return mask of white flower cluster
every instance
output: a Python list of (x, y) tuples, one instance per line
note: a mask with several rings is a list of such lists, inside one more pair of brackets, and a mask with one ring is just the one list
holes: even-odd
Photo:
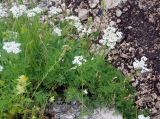
[(43, 11), (40, 7), (36, 7), (32, 9), (31, 9), (26, 12), (28, 18), (29, 17), (33, 17), (37, 15), (38, 14), (42, 13)]
[(32, 9), (26, 9), (28, 8), (24, 5), (20, 5), (14, 4), (13, 5), (10, 9), (11, 13), (12, 13), (14, 18), (17, 18), (23, 15), (27, 15), (27, 17), (32, 17), (36, 16), (36, 15), (41, 13), (42, 12), (44, 11), (39, 7), (38, 6)]
[(118, 30), (114, 27), (108, 26), (110, 27), (106, 27), (108, 28), (103, 31), (104, 33), (104, 35), (103, 35), (101, 40), (98, 42), (101, 43), (102, 45), (106, 45), (111, 49), (113, 49), (115, 47), (116, 43), (120, 41), (122, 38), (122, 32), (116, 31)]
[(16, 41), (12, 41), (10, 42), (4, 42), (3, 49), (7, 51), (7, 53), (12, 53), (17, 54), (21, 52), (20, 47), (21, 44), (19, 43), (14, 42)]
[(73, 21), (73, 25), (77, 30), (80, 34), (80, 36), (82, 36), (86, 34), (88, 35), (92, 32), (91, 28), (85, 28), (82, 24), (79, 18), (79, 17), (74, 16), (70, 16), (65, 18), (67, 20), (72, 20)]
[(12, 12), (14, 18), (17, 18), (23, 15), (25, 15), (23, 14), (27, 11), (27, 7), (24, 5), (15, 5), (15, 4), (11, 7), (10, 11)]
[(0, 18), (7, 17), (8, 17), (8, 10), (2, 6), (4, 5), (0, 3)]
[(133, 63), (133, 65), (134, 69), (139, 70), (141, 70), (141, 73), (144, 73), (150, 71), (147, 67), (147, 64), (145, 63), (147, 60), (148, 59), (144, 56), (143, 56), (140, 61), (136, 59), (135, 60)]
[(75, 56), (73, 62), (72, 60), (72, 64), (79, 66), (81, 66), (85, 61), (86, 63), (86, 59), (83, 58), (83, 56)]
[(62, 34), (61, 32), (63, 31), (59, 28), (57, 27), (54, 28), (54, 33), (58, 35), (59, 36), (63, 35)]
[(59, 8), (53, 6), (50, 8), (49, 9), (48, 13), (49, 17), (51, 17), (58, 14), (62, 12), (62, 10), (63, 9)]
[(0, 67), (0, 72), (2, 72), (4, 68), (1, 64)]
[(144, 115), (138, 115), (138, 119), (150, 119), (149, 115), (148, 117), (144, 117)]
[(78, 21), (79, 22), (80, 21), (79, 17), (75, 16), (69, 16), (64, 19), (69, 20)]

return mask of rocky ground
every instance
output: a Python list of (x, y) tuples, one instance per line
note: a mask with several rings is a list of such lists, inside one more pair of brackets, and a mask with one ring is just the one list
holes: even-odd
[[(115, 49), (111, 51), (108, 56), (109, 61), (116, 67), (121, 70), (124, 74), (128, 75), (133, 76), (132, 83), (132, 84), (136, 89), (137, 90), (136, 95), (136, 103), (137, 107), (141, 109), (145, 109), (146, 108), (150, 110), (151, 117), (152, 115), (154, 119), (160, 119), (160, 63), (160, 1), (158, 0), (128, 0), (127, 2), (118, 7), (109, 10), (111, 20), (116, 22), (117, 23), (117, 27), (125, 34), (124, 38), (121, 42), (117, 44)], [(150, 70), (151, 71), (141, 74), (136, 74), (138, 73), (134, 70), (133, 63), (135, 59), (135, 58), (139, 59), (143, 56), (145, 56), (148, 58), (147, 63), (147, 65)], [(119, 15), (116, 14), (119, 13)]]

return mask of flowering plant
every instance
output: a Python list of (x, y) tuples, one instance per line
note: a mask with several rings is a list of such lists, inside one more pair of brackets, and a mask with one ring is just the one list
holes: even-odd
[[(66, 102), (74, 101), (75, 100), (80, 102), (85, 111), (90, 111), (91, 108), (95, 107), (108, 105), (109, 106), (113, 106), (120, 111), (123, 112), (124, 117), (128, 116), (128, 118), (136, 116), (136, 109), (133, 105), (132, 95), (129, 97), (133, 91), (129, 84), (127, 79), (117, 70), (107, 63), (105, 61), (104, 55), (96, 54), (92, 52), (89, 46), (92, 44), (91, 36), (95, 36), (96, 32), (92, 32), (91, 26), (87, 26), (83, 25), (78, 17), (74, 16), (69, 16), (61, 20), (52, 19), (42, 23), (40, 14), (43, 13), (43, 9), (36, 7), (32, 9), (28, 9), (26, 6), (14, 4), (6, 15), (6, 8), (4, 12), (0, 3), (0, 13), (0, 55), (0, 86), (2, 90), (0, 90), (0, 118), (16, 118), (18, 114), (24, 117), (22, 118), (33, 118), (31, 117), (43, 118), (37, 115), (42, 107), (45, 107), (46, 102), (52, 103), (60, 96), (64, 98)], [(48, 12), (48, 18), (56, 15), (62, 12), (59, 8), (51, 7)], [(115, 29), (110, 28), (109, 31), (105, 31), (105, 35), (109, 32), (109, 38), (116, 37), (120, 38), (122, 34), (119, 31), (115, 36)], [(116, 42), (114, 38), (107, 40), (114, 44), (110, 47), (113, 48)], [(7, 15), (11, 12), (13, 17)], [(106, 40), (107, 35), (102, 38)], [(5, 19), (5, 17), (9, 17), (9, 19)], [(62, 90), (57, 90), (62, 87)], [(128, 99), (123, 99), (128, 96)], [(114, 101), (115, 105), (112, 105)]]

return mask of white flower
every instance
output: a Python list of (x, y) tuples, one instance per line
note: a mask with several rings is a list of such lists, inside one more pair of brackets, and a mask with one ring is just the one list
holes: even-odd
[(44, 11), (39, 7), (34, 7), (36, 8), (31, 9), (32, 11), (38, 14), (39, 14)]
[(75, 56), (73, 62), (72, 60), (72, 64), (80, 66), (85, 62), (86, 62), (86, 59), (83, 58), (83, 56)]
[(17, 43), (14, 41), (10, 42), (4, 42), (3, 49), (7, 51), (7, 53), (12, 53), (17, 54), (21, 52), (20, 47), (21, 44), (19, 43)]
[(71, 16), (64, 18), (67, 20), (80, 21), (79, 17), (75, 16)]
[(27, 13), (27, 17), (32, 17), (36, 16), (36, 13), (31, 11)]
[(67, 20), (72, 20), (73, 21), (73, 25), (79, 32), (83, 30), (83, 26), (80, 21), (80, 19), (76, 16), (71, 16), (64, 18)]
[(108, 40), (100, 39), (99, 42), (100, 44), (105, 45), (106, 45), (107, 41)]
[(4, 68), (1, 64), (0, 67), (0, 72), (2, 72)]
[(12, 13), (14, 18), (17, 18), (21, 16), (26, 12), (27, 8), (25, 5), (18, 5), (20, 6), (16, 5), (13, 5), (11, 9), (10, 10)]
[(144, 117), (144, 115), (138, 115), (138, 119), (150, 119), (149, 115), (148, 117)]
[(80, 22), (76, 22), (73, 24), (74, 26), (77, 30), (79, 32), (83, 30), (83, 27), (81, 23)]
[(62, 12), (62, 9), (52, 6), (49, 10), (48, 13), (49, 17), (56, 15)]
[(88, 92), (86, 88), (84, 91), (83, 89), (84, 94), (86, 94), (87, 96)]
[(0, 5), (0, 18), (7, 17), (8, 17), (8, 11), (7, 13), (8, 10), (6, 8), (5, 9), (1, 3)]
[(95, 58), (93, 57), (91, 58), (92, 62)]
[(147, 60), (148, 59), (144, 56), (143, 56), (140, 61), (136, 59), (135, 60), (133, 63), (133, 65), (134, 69), (141, 70), (141, 73), (144, 73), (150, 71), (147, 67), (147, 64), (145, 63)]
[(116, 43), (120, 41), (122, 37), (122, 32), (117, 31), (117, 29), (113, 27), (109, 26), (110, 27), (106, 27), (108, 28), (103, 31), (104, 33), (104, 35), (103, 35), (101, 40), (98, 42), (101, 43), (102, 45), (106, 45), (111, 49), (113, 49), (115, 47)]
[(32, 17), (36, 16), (36, 15), (41, 13), (42, 12), (44, 11), (40, 8), (38, 7), (34, 7), (36, 8), (31, 9), (26, 12), (27, 16), (28, 17)]
[(79, 18), (80, 17), (74, 16), (68, 16), (70, 17), (66, 17), (65, 20), (71, 20), (72, 21), (71, 24), (72, 25), (76, 28), (79, 33), (80, 36), (84, 36), (86, 33), (88, 35), (92, 32), (91, 27), (87, 28), (83, 26)]
[(89, 33), (90, 35), (92, 31), (91, 28), (86, 29), (88, 28), (83, 28), (81, 32), (82, 32), (81, 35), (82, 36), (85, 34), (89, 35)]
[(59, 36), (63, 35), (61, 34), (62, 30), (60, 28), (56, 27), (54, 29), (54, 33), (55, 33)]

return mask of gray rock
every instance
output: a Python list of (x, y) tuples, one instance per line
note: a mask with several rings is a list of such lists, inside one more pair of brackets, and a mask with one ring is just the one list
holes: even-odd
[(106, 2), (106, 9), (108, 9), (113, 8), (117, 6), (123, 2), (126, 2), (128, 0), (105, 0)]
[(160, 94), (160, 83), (157, 83), (156, 86)]
[(74, 119), (75, 116), (71, 114), (64, 114), (60, 116), (60, 119)]
[(78, 17), (82, 20), (86, 20), (88, 17), (89, 10), (85, 9), (79, 9), (78, 13)]
[(160, 101), (157, 101), (155, 105), (156, 108), (159, 109), (160, 109)]
[(52, 109), (54, 111), (52, 112), (60, 113), (62, 111), (60, 106), (58, 105), (54, 105)]
[(120, 23), (121, 21), (121, 19), (117, 19), (117, 23)]
[(122, 15), (122, 11), (119, 9), (117, 9), (116, 12), (116, 16), (119, 17)]
[(71, 106), (67, 104), (63, 104), (61, 107), (61, 111), (63, 112), (67, 112), (71, 107)]
[(89, 4), (90, 8), (94, 8), (99, 4), (99, 0), (89, 0)]

